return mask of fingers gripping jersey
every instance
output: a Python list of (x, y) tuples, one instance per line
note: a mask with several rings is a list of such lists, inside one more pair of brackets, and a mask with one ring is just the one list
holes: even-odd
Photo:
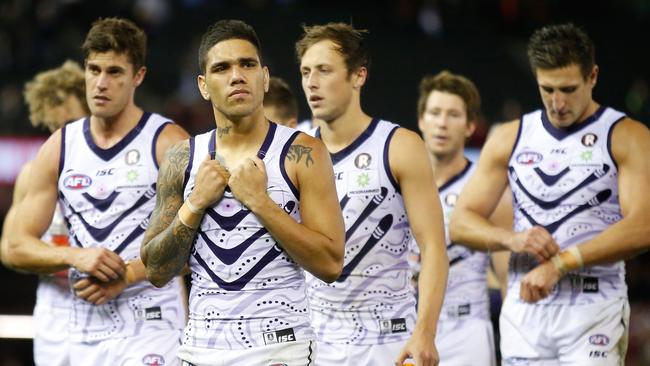
[(336, 185), (346, 229), (346, 238), (344, 266), (341, 276), (335, 282), (328, 284), (308, 274), (309, 294), (313, 312), (313, 321), (320, 340), (327, 343), (356, 344), (377, 344), (402, 341), (409, 337), (415, 321), (415, 300), (410, 280), (410, 270), (407, 260), (410, 231), (402, 197), (398, 186), (391, 173), (388, 161), (388, 145), (398, 125), (374, 119), (364, 132), (351, 145), (339, 152), (331, 155), (334, 166)]
[[(622, 218), (618, 197), (618, 170), (611, 153), (611, 135), (614, 125), (625, 116), (612, 108), (600, 107), (595, 114), (583, 122), (563, 130), (553, 127), (542, 109), (523, 116), (521, 120), (519, 135), (509, 162), (509, 183), (513, 192), (514, 225), (515, 231), (523, 231), (535, 225), (540, 225), (546, 228), (562, 249), (588, 241)], [(624, 278), (624, 263), (620, 261), (612, 264), (592, 266), (569, 274), (560, 280), (550, 295), (538, 304), (586, 304), (609, 299), (626, 297), (627, 290)], [(536, 261), (527, 254), (511, 253), (508, 296), (519, 297), (519, 282), (524, 275), (537, 265)]]
[[(116, 145), (108, 149), (103, 149), (94, 143), (90, 130), (89, 118), (82, 119), (67, 125), (62, 130), (61, 157), (58, 182), (59, 198), (68, 225), (71, 245), (83, 248), (103, 247), (116, 252), (125, 262), (139, 257), (140, 247), (149, 218), (155, 204), (155, 187), (158, 167), (155, 155), (157, 137), (169, 120), (157, 114), (144, 113), (137, 125)], [(96, 306), (74, 297), (71, 321), (71, 337), (73, 341), (82, 342), (100, 341), (109, 338), (135, 336), (143, 332), (154, 330), (181, 329), (183, 322), (183, 312), (178, 281), (172, 281), (162, 289), (157, 289), (147, 281), (143, 281), (128, 288), (116, 298), (103, 305)], [(72, 268), (70, 275), (72, 283), (86, 275)]]
[[(464, 186), (475, 171), (476, 165), (467, 159), (467, 164), (464, 169), (439, 188), (439, 195), (444, 217), (446, 244), (450, 267), (444, 301), (440, 315), (440, 321), (455, 320), (461, 317), (471, 317), (489, 320), (489, 309), (486, 273), (489, 260), (487, 253), (473, 250), (461, 244), (451, 242), (448, 230), (449, 221), (457, 200)], [(412, 257), (417, 259), (411, 262), (414, 272), (419, 273), (419, 248), (413, 238), (411, 242)]]
[[(303, 271), (287, 254), (253, 213), (244, 206), (227, 189), (222, 199), (207, 210), (197, 234), (189, 262), (192, 273), (192, 286), (189, 303), (189, 320), (183, 338), (183, 346), (216, 349), (237, 350), (290, 341), (314, 340), (314, 335), (309, 320), (309, 308)], [(268, 133), (257, 155), (265, 162), (267, 177), (267, 194), (295, 220), (300, 221), (298, 191), (288, 178), (284, 165), (287, 152), (298, 132), (293, 129), (270, 123)], [(188, 197), (192, 191), (199, 166), (209, 151), (215, 159), (215, 130), (190, 139), (190, 158), (186, 175), (184, 198)]]

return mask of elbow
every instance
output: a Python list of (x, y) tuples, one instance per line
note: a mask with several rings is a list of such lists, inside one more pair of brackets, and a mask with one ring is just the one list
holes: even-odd
[(160, 273), (156, 271), (151, 270), (149, 267), (145, 267), (145, 271), (147, 280), (154, 286), (158, 288), (161, 288), (165, 286), (170, 280), (171, 279), (166, 276), (164, 276)]
[[(341, 276), (343, 269), (344, 259), (344, 255), (343, 250), (340, 250), (331, 257), (327, 264), (323, 266), (318, 277), (323, 281), (327, 283), (331, 283), (337, 280)], [(344, 249), (344, 244), (342, 241), (340, 247)]]
[(459, 223), (460, 223), (458, 216), (456, 212), (454, 212), (451, 216), (448, 231), (449, 238), (451, 242), (462, 242), (462, 231)]

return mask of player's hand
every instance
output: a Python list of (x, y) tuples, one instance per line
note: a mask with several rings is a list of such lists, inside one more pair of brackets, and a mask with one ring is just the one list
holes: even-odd
[(439, 356), (433, 339), (430, 339), (430, 337), (418, 336), (416, 331), (414, 333), (403, 348), (398, 358), (395, 363), (396, 366), (402, 366), (405, 360), (409, 358), (414, 360), (416, 366), (436, 366), (439, 362)]
[(250, 209), (251, 205), (267, 197), (267, 175), (264, 162), (256, 156), (246, 160), (232, 171), (228, 184), (234, 196), (247, 207)]
[(520, 283), (520, 298), (524, 301), (530, 303), (534, 303), (547, 297), (550, 293), (561, 277), (560, 272), (555, 267), (551, 261), (545, 261), (526, 274), (522, 279)]
[(203, 210), (215, 203), (222, 197), (230, 176), (228, 170), (216, 160), (213, 160), (208, 153), (206, 158), (200, 165), (195, 178), (195, 185), (190, 195), (191, 203), (199, 209)]
[(109, 282), (103, 282), (96, 279), (96, 278), (91, 277), (89, 278), (85, 278), (78, 281), (73, 285), (74, 292), (76, 296), (90, 303), (97, 305), (102, 305), (122, 293), (127, 286), (127, 282), (125, 278), (121, 277)]
[(88, 274), (104, 282), (108, 282), (124, 276), (126, 265), (120, 256), (109, 249), (95, 247), (97, 248), (75, 248), (72, 255), (71, 265), (79, 271)]
[(522, 253), (526, 252), (531, 254), (540, 262), (550, 259), (554, 255), (561, 251), (559, 246), (548, 231), (544, 228), (540, 226), (535, 226), (525, 231), (516, 233), (515, 233), (507, 243), (504, 244), (513, 252)]

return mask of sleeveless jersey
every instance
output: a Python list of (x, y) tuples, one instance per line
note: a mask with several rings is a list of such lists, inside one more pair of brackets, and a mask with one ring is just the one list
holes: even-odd
[[(476, 169), (475, 164), (468, 160), (466, 167), (439, 188), (439, 195), (444, 217), (446, 245), (450, 265), (445, 296), (440, 315), (440, 321), (453, 320), (463, 317), (471, 317), (489, 320), (489, 308), (487, 282), (486, 274), (489, 258), (487, 253), (473, 250), (461, 244), (450, 242), (448, 228), (452, 212), (463, 188)], [(413, 271), (419, 273), (419, 249), (413, 238), (411, 246), (417, 262), (412, 264)]]
[[(509, 181), (513, 194), (514, 228), (517, 232), (524, 231), (535, 225), (544, 226), (562, 249), (588, 241), (622, 218), (618, 197), (618, 169), (611, 152), (611, 135), (614, 125), (624, 117), (623, 113), (601, 106), (594, 114), (582, 123), (575, 124), (566, 129), (557, 129), (550, 123), (543, 109), (522, 116), (518, 135), (509, 163)], [(612, 264), (598, 265), (571, 272), (561, 279), (548, 297), (537, 303), (567, 305), (593, 303), (608, 299), (627, 297), (624, 262), (619, 261)], [(519, 298), (520, 279), (538, 264), (530, 254), (511, 253), (508, 296)]]
[[(196, 236), (189, 260), (192, 276), (192, 285), (189, 300), (189, 320), (183, 336), (183, 347), (231, 350), (239, 350), (284, 342), (314, 340), (314, 334), (310, 324), (310, 315), (303, 269), (292, 260), (252, 212), (243, 206), (227, 188), (222, 198), (211, 207), (207, 209)], [(271, 122), (265, 139), (258, 153), (258, 157), (264, 160), (267, 174), (267, 193), (286, 213), (299, 222), (299, 192), (288, 177), (284, 164), (288, 149), (299, 132)], [(184, 181), (184, 199), (188, 198), (194, 186), (199, 166), (209, 151), (214, 160), (217, 149), (214, 130), (190, 139), (190, 157)]]
[[(155, 204), (156, 183), (158, 167), (155, 154), (157, 137), (169, 121), (160, 115), (144, 113), (137, 125), (119, 142), (109, 149), (103, 149), (95, 144), (91, 134), (89, 117), (66, 125), (62, 130), (61, 158), (59, 169), (59, 199), (68, 225), (70, 245), (85, 248), (102, 247), (114, 251), (126, 262), (138, 258), (144, 233)], [(172, 281), (161, 289), (157, 289), (146, 280), (125, 289), (123, 293), (104, 305), (96, 306), (74, 296), (71, 319), (71, 340), (78, 342), (93, 342), (110, 338), (127, 337), (154, 330), (182, 329), (184, 314), (180, 297), (180, 287), (178, 281)], [(71, 268), (70, 276), (71, 284), (87, 275)]]
[[(328, 343), (365, 345), (398, 342), (408, 339), (415, 323), (416, 312), (415, 297), (410, 283), (411, 273), (407, 259), (411, 234), (402, 196), (399, 187), (390, 170), (388, 155), (389, 144), (393, 135), (399, 126), (390, 122), (374, 119), (367, 128), (349, 147), (331, 155), (334, 167), (336, 186), (345, 224), (346, 236), (344, 267), (341, 275), (335, 282), (328, 284), (308, 274), (309, 295), (313, 313), (313, 322), (320, 341)], [(319, 130), (315, 130), (314, 134), (319, 137)]]

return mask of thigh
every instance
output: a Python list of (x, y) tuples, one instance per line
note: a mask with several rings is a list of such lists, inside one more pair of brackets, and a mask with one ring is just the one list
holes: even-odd
[(581, 366), (614, 366), (623, 365), (627, 348), (627, 342), (629, 319), (629, 305), (627, 299), (616, 299), (602, 303), (568, 307), (561, 317), (563, 321), (557, 325), (558, 329), (559, 358), (562, 364)]
[(318, 342), (318, 354), (315, 365), (320, 366), (394, 366), (395, 362), (406, 342), (395, 342), (383, 344), (367, 345), (357, 345), (333, 344)]
[(551, 307), (527, 304), (517, 300), (506, 299), (501, 310), (499, 325), (500, 331), (501, 352), (504, 365), (557, 365), (556, 349), (552, 339), (548, 335), (548, 318), (553, 316)]
[(68, 331), (69, 321), (69, 311), (52, 308), (47, 308), (37, 305), (34, 311), (34, 318), (35, 330), (33, 355), (35, 365), (40, 366), (66, 366), (70, 364), (70, 355)]
[(240, 350), (229, 350), (209, 349), (183, 346), (181, 352), (182, 366), (248, 366), (252, 365), (267, 366), (285, 365), (290, 366), (306, 366), (321, 365), (315, 361), (317, 347), (315, 341), (295, 341)]
[(457, 320), (447, 321), (439, 323), (438, 330), (436, 337), (436, 347), (439, 353), (441, 366), (470, 366), (477, 365), (492, 366), (496, 365), (494, 339), (492, 325), (489, 321), (480, 319), (465, 319), (463, 320)]

